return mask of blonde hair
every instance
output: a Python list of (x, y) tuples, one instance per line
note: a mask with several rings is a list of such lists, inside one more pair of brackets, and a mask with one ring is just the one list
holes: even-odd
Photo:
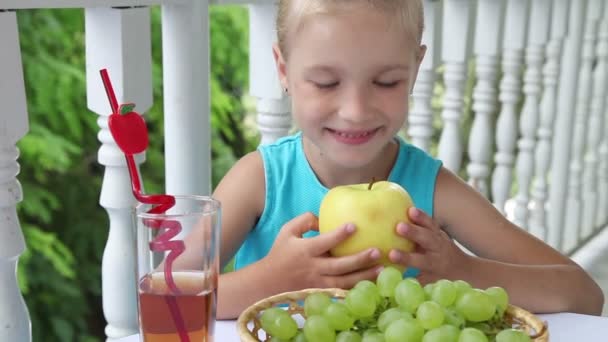
[(421, 0), (278, 0), (278, 12), (276, 21), (278, 45), (283, 53), (287, 53), (287, 37), (289, 29), (296, 26), (304, 16), (319, 13), (326, 13), (340, 4), (344, 5), (361, 4), (367, 5), (373, 9), (381, 10), (395, 17), (401, 25), (407, 28), (408, 34), (411, 34), (417, 43), (421, 42), (422, 34), (424, 27), (423, 5)]

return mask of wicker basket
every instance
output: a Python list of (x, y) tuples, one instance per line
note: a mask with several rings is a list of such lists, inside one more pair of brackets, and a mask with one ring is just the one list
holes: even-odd
[[(263, 332), (260, 323), (259, 316), (264, 310), (272, 307), (281, 305), (285, 306), (289, 313), (294, 317), (299, 316), (303, 318), (304, 309), (302, 305), (305, 298), (312, 293), (325, 293), (334, 298), (344, 298), (347, 292), (346, 290), (334, 288), (326, 289), (308, 289), (297, 291), (281, 293), (261, 300), (252, 305), (242, 312), (237, 321), (237, 331), (242, 342), (257, 342), (266, 340), (257, 336), (265, 336), (258, 333)], [(506, 320), (514, 326), (524, 330), (531, 336), (533, 341), (538, 342), (547, 342), (549, 333), (546, 324), (531, 313), (521, 308), (510, 305), (506, 312)]]

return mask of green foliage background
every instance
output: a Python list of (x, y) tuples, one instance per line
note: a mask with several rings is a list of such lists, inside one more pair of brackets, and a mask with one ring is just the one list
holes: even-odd
[[(101, 306), (101, 259), (107, 237), (109, 224), (106, 212), (98, 203), (104, 168), (97, 162), (98, 139), (97, 114), (90, 112), (86, 105), (84, 14), (82, 9), (62, 10), (24, 10), (17, 12), (27, 91), (30, 131), (19, 143), (21, 172), (18, 178), (23, 185), (24, 199), (17, 208), (28, 248), (20, 259), (18, 271), (19, 284), (31, 315), (34, 341), (105, 341), (105, 323)], [(236, 159), (257, 146), (257, 136), (245, 133), (244, 118), (246, 113), (243, 98), (248, 82), (248, 20), (246, 8), (235, 6), (213, 6), (210, 11), (211, 47), (212, 151), (213, 185), (219, 180)], [(146, 114), (151, 144), (147, 154), (147, 161), (142, 167), (147, 193), (161, 193), (164, 187), (162, 93), (160, 8), (152, 8), (152, 37), (154, 105)]]

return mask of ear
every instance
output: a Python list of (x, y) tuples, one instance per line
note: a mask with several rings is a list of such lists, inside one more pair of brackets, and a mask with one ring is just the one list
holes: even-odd
[(283, 89), (288, 89), (287, 73), (285, 60), (279, 46), (275, 43), (273, 46), (273, 56), (275, 60), (276, 67), (279, 80)]
[(416, 60), (416, 65), (414, 77), (411, 79), (413, 80), (411, 86), (410, 93), (413, 93), (413, 89), (417, 78), (420, 67), (427, 50), (427, 46), (425, 45), (420, 45), (419, 49), (415, 56)]

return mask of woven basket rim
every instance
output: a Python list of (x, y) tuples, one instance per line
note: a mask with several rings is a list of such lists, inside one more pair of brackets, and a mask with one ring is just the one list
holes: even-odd
[[(236, 326), (238, 334), (242, 342), (260, 342), (248, 328), (248, 324), (261, 312), (278, 304), (285, 304), (304, 299), (309, 295), (315, 293), (325, 293), (334, 298), (344, 298), (348, 291), (340, 288), (309, 288), (303, 290), (284, 292), (263, 299), (258, 301), (247, 308), (239, 315)], [(510, 304), (505, 313), (512, 323), (524, 325), (529, 334), (531, 327), (537, 333), (531, 337), (534, 342), (549, 342), (549, 334), (547, 322), (543, 321), (532, 313), (520, 307)]]

